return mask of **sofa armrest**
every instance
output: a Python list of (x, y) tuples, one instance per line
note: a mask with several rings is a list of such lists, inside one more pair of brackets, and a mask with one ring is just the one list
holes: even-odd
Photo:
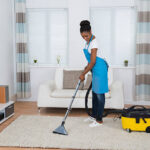
[(112, 83), (110, 87), (111, 97), (111, 102), (112, 100), (111, 104), (114, 105), (112, 106), (117, 108), (120, 109), (124, 108), (124, 96), (123, 87), (123, 83), (120, 81), (116, 81), (112, 82)]
[(48, 81), (44, 83), (42, 83), (39, 87), (37, 101), (38, 108), (42, 102), (43, 104), (43, 101), (47, 100), (48, 99), (49, 99), (51, 92), (55, 89), (56, 85), (55, 87), (55, 82), (53, 80), (49, 80), (51, 81)]
[(51, 93), (55, 88), (55, 84), (53, 80), (49, 80), (51, 81), (48, 81), (44, 83), (42, 83), (39, 87), (39, 93), (43, 92), (41, 93), (44, 95), (48, 95), (46, 94), (50, 95)]

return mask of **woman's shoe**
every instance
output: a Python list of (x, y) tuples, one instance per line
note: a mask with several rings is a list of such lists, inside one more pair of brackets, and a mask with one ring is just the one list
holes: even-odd
[(92, 117), (87, 117), (89, 118), (84, 119), (84, 122), (92, 122), (96, 120), (96, 119)]
[(102, 125), (104, 123), (102, 122), (92, 121), (94, 122), (90, 124), (89, 127), (97, 127)]

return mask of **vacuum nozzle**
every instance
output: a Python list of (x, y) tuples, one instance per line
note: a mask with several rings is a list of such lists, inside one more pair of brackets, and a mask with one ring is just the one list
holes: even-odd
[(53, 133), (57, 134), (68, 135), (68, 134), (64, 126), (64, 124), (61, 124), (60, 126), (53, 131)]

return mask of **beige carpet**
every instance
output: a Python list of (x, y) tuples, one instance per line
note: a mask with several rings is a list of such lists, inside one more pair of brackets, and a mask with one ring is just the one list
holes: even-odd
[(113, 121), (113, 119), (107, 118), (104, 119), (104, 125), (94, 128), (90, 128), (87, 123), (83, 123), (84, 117), (68, 117), (66, 123), (65, 127), (69, 134), (68, 136), (53, 134), (52, 132), (55, 128), (59, 126), (62, 120), (62, 117), (42, 116), (21, 116), (0, 133), (0, 146), (4, 146), (27, 147), (31, 147), (54, 148), (63, 148), (86, 149), (93, 149), (116, 150), (150, 150), (150, 134), (143, 132), (135, 132), (129, 133), (123, 130), (121, 126), (121, 120)]

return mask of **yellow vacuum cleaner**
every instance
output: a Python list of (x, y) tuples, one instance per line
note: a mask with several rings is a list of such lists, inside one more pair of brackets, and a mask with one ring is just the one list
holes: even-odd
[(144, 131), (148, 133), (150, 133), (150, 109), (145, 108), (144, 106), (138, 105), (134, 105), (127, 109), (123, 109), (123, 111), (121, 117), (122, 124), (122, 128), (128, 131), (128, 132), (135, 131)]

